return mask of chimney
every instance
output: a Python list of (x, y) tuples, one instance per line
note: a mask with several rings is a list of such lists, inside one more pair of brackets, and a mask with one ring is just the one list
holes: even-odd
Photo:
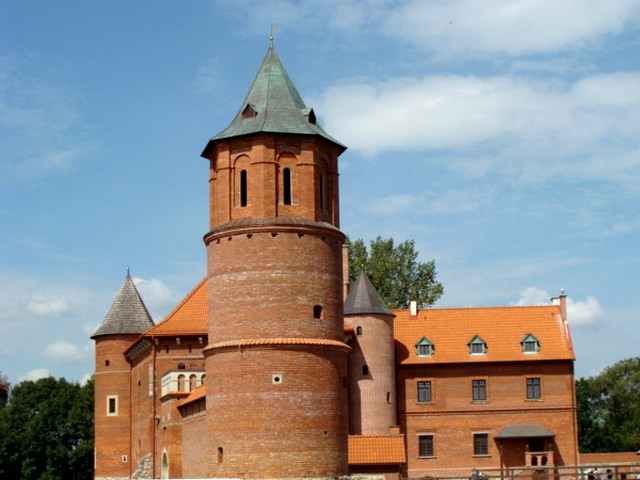
[(564, 289), (561, 289), (561, 291), (559, 297), (555, 297), (551, 299), (554, 306), (555, 305), (560, 306), (560, 310), (562, 319), (567, 322), (567, 308), (566, 299), (567, 297)]
[(410, 315), (413, 316), (417, 316), (417, 301), (411, 301), (410, 304)]

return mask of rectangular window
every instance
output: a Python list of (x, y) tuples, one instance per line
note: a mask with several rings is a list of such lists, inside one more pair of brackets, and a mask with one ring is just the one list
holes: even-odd
[(486, 380), (472, 380), (472, 399), (475, 401), (483, 401), (487, 399), (486, 390)]
[(118, 414), (118, 397), (116, 396), (108, 396), (107, 399), (107, 416), (117, 416)]
[(434, 435), (419, 435), (419, 457), (434, 457)]
[(533, 378), (526, 378), (526, 389), (527, 399), (541, 399), (541, 379), (537, 377)]
[(432, 402), (432, 386), (431, 381), (418, 381), (417, 384), (417, 402)]
[(474, 455), (478, 456), (483, 455), (489, 455), (489, 450), (488, 433), (477, 433), (473, 436), (474, 443), (473, 441), (474, 447)]

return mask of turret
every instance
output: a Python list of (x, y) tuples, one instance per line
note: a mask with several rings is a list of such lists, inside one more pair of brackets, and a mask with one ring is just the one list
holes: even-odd
[(397, 425), (396, 406), (394, 336), (393, 325), (394, 315), (387, 308), (374, 286), (363, 271), (357, 279), (351, 289), (344, 306), (345, 324), (353, 329), (354, 335), (351, 344), (353, 350), (349, 358), (349, 415), (350, 435), (389, 435), (390, 428)]
[(154, 326), (153, 322), (128, 272), (127, 275), (113, 303), (99, 328), (91, 337), (95, 342), (95, 383), (94, 404), (95, 426), (95, 479), (103, 479), (130, 478), (131, 472), (136, 468), (131, 463), (130, 367), (124, 355), (125, 351), (139, 335)]

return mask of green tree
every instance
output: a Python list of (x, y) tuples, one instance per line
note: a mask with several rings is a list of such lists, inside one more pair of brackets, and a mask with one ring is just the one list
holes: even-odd
[(363, 269), (389, 309), (395, 309), (408, 308), (411, 301), (416, 301), (421, 308), (433, 305), (443, 294), (443, 287), (441, 283), (436, 281), (435, 261), (421, 262), (417, 260), (418, 254), (413, 240), (408, 240), (396, 245), (393, 238), (384, 239), (379, 236), (371, 241), (368, 250), (363, 239), (358, 239), (352, 242), (348, 238), (350, 271), (350, 279), (353, 283)]
[(598, 376), (579, 379), (576, 383), (580, 451), (586, 452), (615, 452), (636, 451), (640, 450), (640, 356), (620, 361), (606, 368)]
[(93, 397), (93, 383), (89, 382), (84, 386), (61, 379), (50, 377), (35, 381), (23, 381), (13, 388), (7, 405), (0, 413), (0, 478), (7, 478), (27, 480), (88, 479), (93, 478), (93, 428), (92, 401), (87, 400)]
[(7, 377), (0, 373), (0, 408), (4, 408), (8, 400), (10, 392), (10, 384)]

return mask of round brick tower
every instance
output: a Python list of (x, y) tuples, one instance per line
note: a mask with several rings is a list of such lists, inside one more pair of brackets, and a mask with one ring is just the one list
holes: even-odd
[(210, 161), (210, 231), (204, 238), (208, 254), (208, 346), (205, 352), (210, 476), (230, 478), (271, 478), (334, 477), (347, 474), (347, 355), (350, 348), (344, 343), (342, 288), (342, 246), (345, 236), (339, 231), (338, 156), (346, 149), (317, 126), (314, 111), (306, 107), (271, 45), (239, 112), (228, 128), (211, 139), (201, 155)]
[(131, 462), (131, 443), (130, 428), (131, 424), (130, 399), (130, 366), (124, 354), (125, 350), (144, 332), (155, 326), (128, 272), (127, 275), (113, 303), (100, 326), (91, 337), (95, 342), (94, 413), (95, 423), (95, 479), (128, 479), (135, 467)]
[(353, 350), (349, 358), (349, 414), (350, 435), (385, 435), (390, 433), (390, 428), (397, 425), (396, 406), (395, 354), (394, 335), (394, 314), (388, 310), (375, 288), (365, 274), (361, 273), (351, 289), (344, 305), (345, 323), (353, 328), (354, 334), (352, 344)]

